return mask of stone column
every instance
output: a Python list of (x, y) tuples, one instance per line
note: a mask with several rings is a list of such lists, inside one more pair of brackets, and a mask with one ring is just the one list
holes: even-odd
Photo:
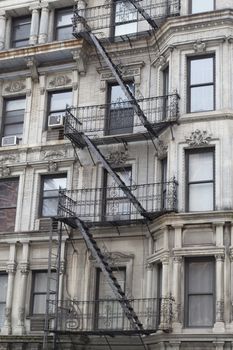
[(164, 256), (161, 260), (162, 264), (162, 298), (161, 302), (160, 319), (160, 323), (159, 328), (164, 330), (168, 329), (170, 320), (170, 304), (168, 286), (168, 282), (169, 262), (169, 258), (168, 256)]
[(41, 4), (42, 9), (41, 12), (41, 16), (39, 32), (39, 41), (38, 39), (39, 44), (43, 44), (47, 42), (48, 38), (48, 29), (49, 13), (49, 9), (48, 4), (49, 3), (45, 2)]
[(15, 243), (10, 245), (10, 250), (9, 254), (10, 258), (9, 262), (7, 264), (7, 268), (6, 270), (8, 274), (8, 281), (7, 292), (6, 301), (5, 316), (5, 320), (4, 325), (1, 331), (2, 334), (7, 334), (7, 335), (11, 334), (12, 330), (12, 324), (11, 320), (13, 296), (14, 280), (15, 279), (16, 267), (15, 257), (16, 255), (16, 245)]
[(177, 328), (177, 331), (181, 331), (182, 325), (181, 327), (181, 322), (180, 318), (181, 314), (181, 297), (180, 299), (181, 291), (180, 289), (181, 285), (181, 266), (183, 258), (180, 256), (175, 256), (173, 259), (173, 299), (174, 297), (173, 304), (173, 320), (174, 324), (173, 329)]
[(3, 50), (5, 47), (5, 40), (6, 24), (6, 19), (5, 12), (4, 10), (0, 10), (0, 50)]
[(220, 332), (224, 331), (224, 296), (223, 292), (224, 292), (223, 288), (224, 284), (224, 278), (223, 269), (224, 263), (223, 265), (224, 259), (224, 255), (222, 254), (218, 254), (215, 256), (216, 260), (216, 321), (214, 327), (214, 329), (217, 333), (218, 331)]
[(20, 270), (21, 274), (20, 285), (19, 295), (18, 306), (18, 322), (16, 332), (17, 330), (17, 334), (21, 334), (19, 335), (25, 334), (25, 304), (26, 298), (27, 284), (29, 269), (29, 261), (28, 263), (29, 255), (29, 243), (28, 242), (24, 243), (23, 242), (22, 255), (22, 260), (20, 264)]
[(39, 10), (38, 6), (30, 7), (31, 12), (32, 10), (31, 25), (30, 35), (29, 44), (32, 45), (36, 45), (37, 43), (38, 38), (39, 24)]

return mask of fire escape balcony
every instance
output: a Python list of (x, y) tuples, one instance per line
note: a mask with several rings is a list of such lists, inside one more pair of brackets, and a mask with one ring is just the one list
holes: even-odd
[[(142, 222), (146, 219), (141, 216), (120, 187), (109, 187), (105, 188), (86, 189), (70, 190), (60, 190), (58, 209), (58, 217), (68, 224), (72, 226), (72, 220), (77, 217), (91, 226), (94, 225), (104, 226), (109, 225), (122, 225), (130, 223)], [(128, 188), (148, 213), (151, 219), (155, 218), (166, 213), (177, 211), (177, 189), (178, 185), (176, 181), (173, 180), (168, 182), (128, 186)]]
[[(57, 323), (57, 327), (55, 330), (51, 321), (50, 331), (62, 334), (86, 334), (99, 335), (103, 334), (107, 335), (128, 334), (137, 334), (139, 333), (146, 334), (154, 333), (159, 330), (169, 331), (171, 326), (172, 312), (172, 304), (173, 302), (171, 298), (152, 298), (148, 299), (129, 299), (130, 304), (135, 311), (140, 321), (143, 325), (143, 330), (139, 331), (134, 329), (124, 313), (119, 300), (113, 299), (103, 299), (92, 301), (81, 301), (63, 300), (58, 302)], [(54, 302), (50, 300), (51, 318), (54, 311)]]
[[(149, 135), (143, 126), (139, 118), (135, 113), (132, 106), (133, 101), (120, 101), (120, 102), (108, 104), (87, 106), (74, 108), (67, 108), (65, 120), (65, 128), (64, 132), (66, 136), (80, 148), (85, 148), (85, 143), (82, 139), (82, 132), (91, 138), (96, 145), (107, 144), (119, 142), (130, 142), (148, 139)], [(179, 114), (179, 96), (176, 92), (165, 96), (146, 98), (136, 100), (144, 113), (155, 132), (158, 136), (165, 128), (178, 122)]]
[[(140, 15), (135, 7), (127, 0), (120, 1), (114, 2), (109, 1), (102, 5), (93, 7), (81, 8), (76, 8), (74, 12), (73, 23), (73, 31), (76, 38), (83, 29), (83, 20), (85, 19), (86, 28), (88, 28), (101, 39), (105, 39), (110, 38), (115, 40), (119, 39), (124, 40), (138, 36), (143, 34), (150, 33), (151, 29), (149, 25), (142, 15)], [(136, 0), (135, 2), (139, 3), (140, 7), (159, 25), (168, 17), (176, 16), (180, 15), (180, 0), (161, 0), (159, 3), (153, 0)]]

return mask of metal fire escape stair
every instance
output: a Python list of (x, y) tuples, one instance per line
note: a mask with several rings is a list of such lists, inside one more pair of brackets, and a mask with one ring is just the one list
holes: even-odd
[[(113, 273), (112, 269), (105, 257), (98, 246), (97, 243), (89, 229), (82, 220), (80, 220), (74, 213), (68, 218), (63, 218), (58, 216), (58, 220), (62, 221), (74, 228), (78, 228), (88, 247), (92, 255), (98, 264), (108, 281), (110, 286), (121, 306), (132, 327), (138, 334), (142, 333), (146, 334), (142, 324)], [(79, 33), (74, 33), (75, 38), (82, 37), (94, 45), (110, 69), (117, 82), (118, 82), (139, 118), (151, 137), (155, 139), (158, 146), (160, 142), (152, 126), (147, 119), (134, 96), (124, 81), (121, 73), (119, 69), (113, 62), (101, 43), (91, 31), (89, 27), (85, 23), (85, 19), (82, 17), (79, 18), (84, 25), (86, 30)], [(76, 132), (83, 142), (83, 148), (85, 144), (95, 155), (97, 159), (101, 162), (103, 166), (113, 178), (124, 193), (143, 217), (151, 220), (150, 216), (123, 181), (110, 165), (96, 145), (82, 132)], [(57, 320), (58, 314), (58, 300), (60, 255), (61, 249), (61, 238), (58, 239), (56, 276), (57, 276), (56, 290), (55, 311), (54, 335), (53, 349), (56, 349), (58, 326)], [(50, 282), (50, 278), (48, 278), (48, 283), (46, 319), (45, 334), (43, 350), (47, 350), (49, 326), (49, 300), (51, 299)], [(129, 1), (147, 21), (151, 25), (153, 29), (157, 29), (158, 25), (134, 0)], [(51, 247), (49, 255), (49, 274), (51, 277), (52, 267), (52, 249)], [(73, 136), (66, 135), (76, 146), (80, 146)], [(50, 243), (50, 248), (52, 245), (53, 230), (51, 230)]]

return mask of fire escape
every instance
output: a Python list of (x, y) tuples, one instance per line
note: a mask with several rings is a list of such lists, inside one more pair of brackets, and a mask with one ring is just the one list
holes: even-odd
[[(91, 304), (87, 302), (68, 301), (58, 300), (60, 261), (60, 251), (62, 235), (62, 227), (57, 235), (51, 228), (48, 279), (47, 306), (45, 327), (44, 350), (48, 347), (49, 333), (53, 334), (53, 348), (58, 349), (60, 335), (89, 334), (111, 335), (122, 334), (134, 334), (139, 336), (143, 345), (142, 335), (153, 333), (158, 329), (169, 331), (171, 300), (143, 300), (139, 301), (129, 299), (119, 283), (109, 262), (98, 246), (90, 227), (98, 225), (118, 225), (141, 221), (147, 223), (166, 212), (176, 212), (176, 196), (177, 184), (175, 180), (162, 183), (135, 185), (128, 185), (116, 171), (100, 150), (99, 145), (120, 142), (128, 142), (140, 140), (151, 140), (158, 151), (161, 147), (160, 134), (167, 128), (178, 122), (178, 97), (176, 93), (170, 95), (145, 99), (136, 99), (130, 88), (126, 83), (120, 68), (109, 55), (105, 47), (106, 39), (99, 39), (96, 31), (110, 26), (108, 5), (91, 8), (84, 8), (81, 0), (74, 11), (73, 26), (73, 34), (77, 39), (82, 38), (94, 47), (105, 63), (128, 100), (116, 104), (73, 108), (67, 108), (64, 129), (65, 136), (72, 142), (73, 146), (79, 149), (88, 148), (89, 152), (98, 160), (117, 185), (114, 189), (118, 203), (124, 209), (113, 216), (108, 211), (108, 206), (106, 202), (114, 206), (114, 197), (110, 193), (112, 188), (81, 190), (61, 191), (59, 196), (58, 215), (56, 219), (60, 222), (74, 229), (78, 229), (91, 253), (109, 284), (116, 298), (111, 306), (116, 310), (119, 304), (122, 312), (116, 311), (123, 325), (110, 328), (102, 327), (99, 323), (100, 310), (101, 306), (98, 301)], [(166, 17), (179, 14), (179, 1), (173, 0), (164, 2), (165, 10), (156, 16), (156, 7), (151, 0), (127, 0), (118, 2), (129, 5), (132, 12), (137, 14), (137, 21), (140, 20), (149, 27), (144, 34), (148, 35), (157, 30)], [(97, 133), (102, 133), (106, 111), (110, 110), (119, 116), (130, 112), (133, 117), (135, 132), (129, 131), (128, 125), (124, 126), (127, 132), (116, 133), (96, 137)], [(54, 269), (57, 273), (55, 292), (50, 289)], [(52, 256), (54, 249), (54, 241), (57, 248), (55, 256), (56, 267), (52, 267)], [(122, 41), (131, 40), (128, 35), (120, 35)], [(111, 313), (110, 318), (116, 316)]]

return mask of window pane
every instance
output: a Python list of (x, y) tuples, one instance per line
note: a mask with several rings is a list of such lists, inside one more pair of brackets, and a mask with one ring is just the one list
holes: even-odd
[(60, 177), (62, 178), (57, 177), (59, 178), (49, 178), (44, 180), (44, 191), (50, 191), (52, 190), (61, 188), (64, 189), (66, 188), (66, 177)]
[(34, 292), (46, 292), (47, 282), (47, 272), (36, 272), (34, 276)]
[(190, 68), (191, 74), (190, 81), (191, 85), (199, 84), (212, 83), (213, 81), (213, 61), (214, 63), (213, 57), (209, 57), (211, 58), (206, 58), (191, 60), (190, 65), (191, 63), (191, 70)]
[(26, 100), (25, 98), (23, 99), (18, 99), (10, 100), (6, 100), (6, 109), (7, 113), (9, 111), (13, 111), (24, 110), (25, 108)]
[(193, 15), (195, 13), (201, 12), (210, 11), (214, 10), (214, 0), (192, 0), (192, 11)]
[(116, 12), (115, 19), (115, 23), (128, 22), (133, 20), (137, 20), (137, 11), (133, 5), (129, 2), (125, 1), (117, 1), (116, 6)]
[(213, 210), (213, 183), (204, 183), (202, 184), (193, 184), (189, 185), (189, 211), (200, 211)]
[(58, 41), (71, 39), (73, 38), (72, 31), (72, 26), (68, 26), (70, 27), (59, 28), (57, 29), (56, 40), (60, 40)]
[(189, 182), (198, 181), (208, 180), (212, 180), (213, 178), (213, 152), (205, 152), (201, 153), (189, 154)]
[(31, 21), (31, 17), (24, 17), (20, 18), (17, 18), (13, 20), (12, 31), (12, 46), (15, 47), (21, 47), (27, 45), (28, 45), (30, 33)]
[[(130, 186), (132, 181), (132, 169), (126, 169), (124, 170), (115, 170), (115, 171), (117, 174), (124, 182), (127, 186)], [(107, 174), (107, 187), (117, 187), (118, 189), (118, 186), (114, 179), (113, 179), (111, 175)], [(120, 189), (119, 188), (119, 193), (123, 192)]]
[(34, 295), (33, 312), (33, 314), (45, 314), (46, 308), (46, 294), (42, 294), (44, 295)]
[(133, 23), (129, 23), (120, 25), (116, 25), (115, 30), (115, 36), (119, 36), (124, 35), (135, 33), (137, 32), (137, 22), (131, 22)]
[(42, 212), (42, 216), (55, 216), (57, 215), (58, 207), (58, 198), (51, 198), (49, 199), (44, 199), (43, 202)]
[(4, 127), (4, 136), (15, 136), (13, 135), (17, 136), (22, 137), (23, 131), (23, 123), (19, 123), (21, 124), (16, 124), (8, 125)]
[(213, 296), (205, 295), (197, 295), (193, 296), (189, 296), (189, 314), (188, 325), (191, 326), (212, 326), (214, 321), (213, 317), (214, 313), (213, 302)]
[(14, 208), (10, 209), (0, 209), (0, 232), (13, 232), (15, 227), (15, 225), (16, 209)]
[[(99, 279), (98, 294), (99, 299), (115, 299), (115, 296), (107, 280), (101, 271), (100, 271), (99, 275)], [(121, 269), (122, 270), (117, 270), (113, 271), (114, 276), (117, 278), (118, 282), (124, 291), (125, 289), (125, 277), (126, 271)]]
[(18, 188), (18, 179), (11, 179), (13, 180), (8, 180), (0, 181), (0, 208), (4, 208), (8, 207), (12, 208), (16, 207), (17, 202)]
[(72, 9), (67, 9), (65, 10), (61, 10), (57, 12), (57, 25), (58, 27), (70, 25), (72, 26), (72, 21), (73, 13)]
[(214, 89), (213, 85), (209, 86), (205, 86), (195, 87), (191, 88), (191, 97), (190, 95), (191, 101), (190, 112), (199, 112), (213, 110), (214, 108)]
[(189, 289), (189, 293), (192, 294), (209, 293), (213, 293), (214, 287), (213, 265), (213, 261), (197, 261), (195, 262), (190, 262), (189, 265), (189, 271), (188, 269), (189, 274), (188, 279)]
[(66, 109), (66, 105), (71, 105), (72, 103), (72, 92), (70, 91), (65, 91), (67, 92), (55, 93), (51, 93), (50, 107), (50, 111), (56, 111), (60, 110), (63, 111)]
[(1, 290), (0, 297), (0, 303), (4, 302), (6, 301), (7, 287), (8, 279), (8, 275), (6, 274), (0, 274), (0, 292)]

